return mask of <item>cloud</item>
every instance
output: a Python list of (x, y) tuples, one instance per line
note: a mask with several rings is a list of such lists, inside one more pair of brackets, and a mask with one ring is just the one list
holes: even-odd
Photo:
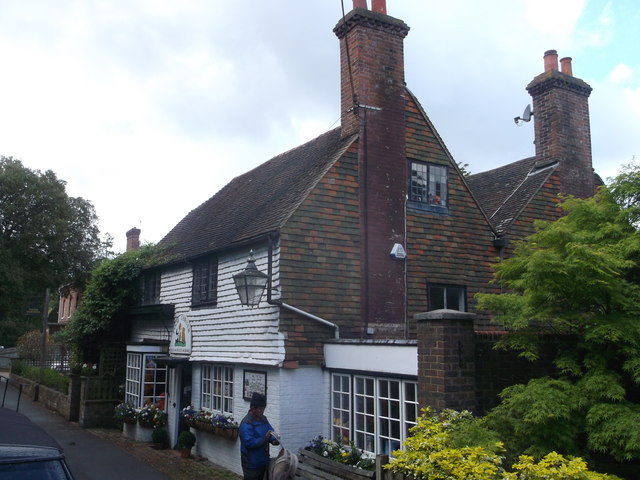
[[(167, 0), (73, 0), (14, 2), (0, 1), (0, 110), (0, 154), (21, 158), (29, 168), (51, 169), (68, 182), (69, 193), (90, 199), (96, 207), (103, 230), (112, 233), (123, 248), (125, 230), (140, 225), (143, 239), (157, 242), (180, 218), (225, 185), (230, 179), (335, 126), (339, 113), (339, 43), (332, 30), (341, 16), (340, 2), (322, 0), (254, 2), (186, 0), (178, 3)], [(639, 117), (636, 48), (638, 9), (632, 4), (597, 0), (531, 1), (494, 0), (490, 2), (397, 0), (387, 2), (389, 14), (405, 21), (412, 28), (405, 41), (406, 79), (457, 161), (468, 163), (474, 173), (533, 155), (533, 124), (516, 127), (513, 121), (531, 100), (524, 87), (542, 70), (543, 51), (553, 49), (574, 57), (574, 73), (594, 86), (591, 102), (594, 160), (615, 166), (626, 161), (637, 145)]]

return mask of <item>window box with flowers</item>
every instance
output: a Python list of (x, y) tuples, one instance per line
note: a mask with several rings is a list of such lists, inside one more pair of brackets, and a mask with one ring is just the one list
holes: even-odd
[(299, 453), (304, 457), (310, 457), (317, 463), (324, 464), (328, 471), (339, 473), (340, 472), (349, 473), (348, 478), (359, 477), (369, 478), (374, 477), (375, 459), (356, 447), (354, 443), (344, 444), (334, 442), (321, 436), (317, 436)]
[(124, 423), (131, 425), (135, 425), (137, 422), (137, 413), (135, 408), (131, 404), (124, 402), (117, 405), (114, 410), (114, 418), (117, 424), (120, 425)]
[(142, 407), (135, 408), (130, 404), (125, 402), (116, 406), (114, 410), (114, 416), (118, 423), (122, 422), (124, 436), (139, 442), (152, 442), (152, 432), (157, 429), (164, 427), (167, 422), (167, 413), (155, 404), (147, 404)]
[(239, 427), (238, 423), (234, 421), (233, 417), (221, 414), (217, 414), (207, 410), (195, 410), (190, 406), (182, 410), (181, 416), (185, 424), (197, 430), (210, 433), (232, 441), (237, 440), (238, 436)]
[(147, 404), (137, 409), (138, 424), (144, 428), (155, 428), (164, 426), (167, 421), (167, 413), (154, 404)]

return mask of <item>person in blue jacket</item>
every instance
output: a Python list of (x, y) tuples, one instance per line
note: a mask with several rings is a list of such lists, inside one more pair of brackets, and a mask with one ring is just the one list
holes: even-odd
[(239, 429), (239, 435), (241, 443), (241, 460), (244, 477), (244, 480), (262, 480), (267, 469), (269, 460), (269, 444), (278, 445), (278, 441), (273, 435), (274, 431), (268, 420), (264, 415), (266, 404), (266, 398), (263, 394), (253, 393), (249, 411), (241, 422)]

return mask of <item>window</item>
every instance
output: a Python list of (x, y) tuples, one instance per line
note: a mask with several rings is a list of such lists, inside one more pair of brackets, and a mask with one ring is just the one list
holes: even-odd
[(355, 377), (354, 399), (355, 403), (354, 410), (354, 426), (355, 442), (358, 447), (369, 452), (375, 452), (375, 381), (373, 378), (359, 377)]
[(401, 443), (408, 437), (410, 428), (415, 425), (418, 414), (417, 385), (416, 381), (333, 373), (332, 378), (332, 440), (347, 443), (352, 437), (357, 447), (372, 454), (388, 454), (401, 447)]
[(211, 258), (194, 265), (193, 272), (193, 278), (192, 301), (193, 305), (202, 305), (215, 304), (217, 297), (217, 273), (218, 267), (217, 258)]
[(428, 310), (449, 309), (451, 310), (466, 311), (466, 290), (464, 286), (446, 285), (434, 285), (428, 285)]
[(435, 207), (447, 207), (447, 167), (443, 166), (414, 161), (411, 161), (410, 190), (410, 196), (408, 200)]
[(148, 403), (154, 403), (164, 409), (164, 405), (166, 386), (167, 368), (159, 366), (155, 360), (159, 357), (163, 357), (166, 355), (136, 353), (128, 352), (127, 357), (127, 363), (125, 387), (125, 401), (135, 406), (141, 406)]
[(234, 370), (232, 366), (214, 365), (203, 365), (202, 370), (201, 403), (202, 408), (229, 415), (233, 415), (233, 402)]
[(160, 303), (161, 276), (160, 272), (151, 272), (144, 274), (142, 281), (142, 305), (152, 305)]
[(332, 427), (332, 436), (338, 443), (349, 444), (351, 439), (350, 430), (350, 404), (351, 390), (350, 383), (351, 379), (349, 375), (344, 375), (334, 374), (332, 377), (332, 410), (333, 414)]

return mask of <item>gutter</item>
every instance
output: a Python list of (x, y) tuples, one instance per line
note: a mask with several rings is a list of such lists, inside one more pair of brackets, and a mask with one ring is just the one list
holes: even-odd
[(273, 255), (273, 242), (275, 234), (273, 231), (268, 237), (268, 273), (267, 296), (267, 303), (271, 305), (276, 305), (290, 311), (298, 314), (306, 318), (330, 327), (334, 329), (334, 338), (339, 340), (339, 326), (334, 323), (293, 306), (276, 299), (273, 299), (271, 294), (272, 288)]

